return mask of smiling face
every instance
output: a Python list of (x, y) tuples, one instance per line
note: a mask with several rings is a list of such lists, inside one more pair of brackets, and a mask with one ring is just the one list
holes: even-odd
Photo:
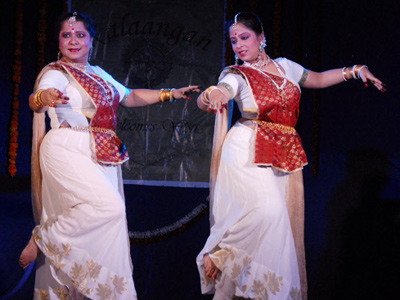
[(263, 38), (262, 34), (258, 35), (252, 30), (248, 28), (241, 23), (237, 23), (237, 26), (231, 26), (229, 32), (232, 48), (235, 54), (242, 60), (251, 63), (257, 62), (259, 51), (259, 45)]
[(64, 57), (69, 61), (76, 63), (80, 63), (87, 64), (89, 51), (92, 45), (93, 39), (85, 27), (83, 22), (79, 21), (72, 23), (68, 23), (68, 21), (64, 21), (59, 35), (59, 48)]

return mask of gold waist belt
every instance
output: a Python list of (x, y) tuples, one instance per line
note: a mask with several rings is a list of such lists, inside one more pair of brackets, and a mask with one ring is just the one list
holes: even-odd
[(271, 129), (279, 129), (284, 132), (289, 133), (296, 133), (296, 131), (294, 127), (288, 126), (281, 124), (270, 122), (259, 120), (251, 120), (255, 123), (263, 127), (267, 127)]
[(65, 129), (71, 129), (75, 131), (84, 132), (99, 132), (109, 134), (113, 136), (116, 136), (115, 130), (98, 127), (84, 126), (77, 126), (73, 127), (67, 126), (61, 126), (58, 128)]

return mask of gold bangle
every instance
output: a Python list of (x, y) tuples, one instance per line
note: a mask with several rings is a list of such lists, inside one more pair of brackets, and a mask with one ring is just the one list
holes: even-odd
[(173, 92), (175, 89), (176, 88), (172, 88), (171, 90), (170, 88), (169, 97), (169, 101), (172, 102), (177, 100), (173, 97)]
[(164, 102), (167, 101), (172, 102), (177, 100), (173, 97), (173, 91), (175, 90), (174, 88), (170, 89), (168, 88), (166, 89), (162, 88), (161, 90), (160, 88), (159, 94), (160, 102)]
[(42, 90), (37, 91), (35, 95), (33, 97), (33, 101), (36, 106), (40, 108), (44, 107), (45, 106), (47, 105), (42, 101), (41, 95), (44, 90), (45, 89), (40, 89)]
[(207, 88), (205, 92), (205, 97), (208, 101), (209, 100), (209, 96), (212, 90), (216, 89), (218, 87), (214, 86), (211, 86)]
[(357, 79), (357, 77), (355, 73), (356, 64), (355, 66), (354, 64), (351, 70), (352, 70), (352, 75), (354, 79)]
[(346, 74), (347, 76), (347, 68), (345, 67), (343, 67), (342, 72), (342, 76), (344, 81), (347, 81)]
[(346, 70), (348, 70), (350, 75), (349, 78), (346, 79), (349, 79), (354, 78), (353, 70), (352, 67), (347, 67)]
[(170, 99), (169, 98), (170, 89), (164, 89), (162, 88), (159, 92), (159, 94), (160, 102), (164, 102)]
[(360, 72), (363, 68), (367, 68), (367, 69), (369, 68), (365, 65), (356, 65), (354, 69), (355, 76), (360, 79)]
[(210, 103), (209, 100), (205, 98), (205, 91), (201, 93), (201, 99), (202, 103), (206, 105), (207, 107)]

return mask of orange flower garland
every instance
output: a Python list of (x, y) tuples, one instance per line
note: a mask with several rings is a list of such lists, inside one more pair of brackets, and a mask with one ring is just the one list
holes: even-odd
[(18, 127), (19, 123), (18, 116), (18, 112), (20, 104), (19, 99), (19, 88), (21, 83), (22, 53), (23, 25), (23, 0), (17, 0), (17, 5), (15, 15), (15, 28), (16, 32), (15, 43), (14, 57), (13, 74), (12, 79), (14, 84), (13, 91), (12, 105), (11, 106), (12, 110), (12, 114), (10, 124), (8, 157), (9, 155), (8, 166), (8, 171), (11, 176), (15, 176), (17, 170), (16, 165), (16, 161), (18, 146)]

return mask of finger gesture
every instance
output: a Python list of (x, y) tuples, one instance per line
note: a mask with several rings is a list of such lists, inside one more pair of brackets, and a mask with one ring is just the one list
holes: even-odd
[(386, 92), (385, 84), (371, 73), (368, 68), (364, 67), (365, 68), (360, 69), (359, 73), (359, 77), (364, 83), (367, 88), (368, 86), (368, 81), (372, 82), (372, 83), (378, 90), (382, 92)]
[(69, 99), (68, 97), (62, 95), (64, 94), (58, 90), (54, 88), (50, 88), (45, 90), (41, 93), (41, 99), (44, 105), (52, 107), (57, 107), (57, 104), (66, 104)]
[(194, 92), (196, 92), (200, 93), (201, 92), (200, 87), (201, 86), (194, 85), (196, 86), (189, 85), (189, 86), (176, 89), (173, 90), (173, 96), (175, 99), (179, 99), (182, 98), (187, 100), (191, 100), (191, 98), (187, 95)]

